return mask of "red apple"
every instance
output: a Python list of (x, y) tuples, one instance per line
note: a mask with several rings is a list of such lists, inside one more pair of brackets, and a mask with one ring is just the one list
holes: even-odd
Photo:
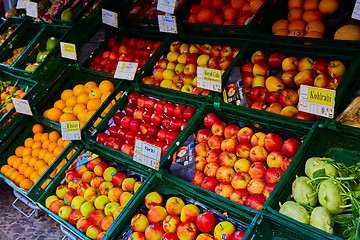
[(246, 206), (253, 209), (258, 210), (262, 210), (264, 202), (262, 194), (253, 194), (248, 196), (245, 202), (245, 206)]
[(248, 172), (252, 179), (253, 178), (264, 178), (265, 176), (266, 170), (267, 170), (263, 162), (254, 162), (250, 167)]
[(280, 168), (272, 167), (271, 167), (266, 171), (265, 176), (265, 180), (267, 184), (273, 183), (277, 183), (280, 179), (283, 174), (283, 172)]
[(234, 201), (242, 205), (246, 204), (245, 203), (246, 198), (250, 195), (249, 194), (246, 190), (247, 189), (235, 189), (231, 195), (230, 198), (230, 200)]
[(201, 187), (213, 192), (214, 191), (216, 186), (219, 182), (213, 177), (205, 177), (200, 186), (201, 186)]
[(276, 183), (269, 183), (271, 184), (267, 184), (263, 191), (263, 198), (265, 202), (268, 198), (271, 192), (272, 192), (276, 185)]
[(240, 143), (250, 143), (252, 137), (254, 133), (254, 132), (251, 128), (247, 127), (244, 127), (240, 129), (237, 135), (237, 138)]
[(269, 66), (273, 69), (279, 69), (282, 65), (283, 58), (284, 60), (286, 56), (282, 53), (280, 52), (276, 52), (272, 54), (269, 57), (268, 62)]
[(326, 75), (327, 73), (327, 71), (328, 65), (330, 61), (328, 59), (320, 58), (321, 59), (317, 59), (314, 63), (313, 62), (312, 69), (316, 71), (317, 74), (321, 74)]
[(344, 75), (346, 71), (346, 67), (342, 61), (338, 60), (334, 60), (330, 62), (327, 67), (327, 74), (332, 78), (342, 76)]
[(207, 128), (211, 129), (212, 125), (217, 121), (221, 119), (214, 113), (209, 113), (205, 115), (204, 120), (204, 126)]
[(257, 62), (266, 62), (267, 60), (266, 54), (263, 51), (259, 50), (255, 52), (254, 52), (252, 56), (251, 57), (250, 61), (254, 64)]
[(248, 192), (250, 195), (255, 194), (262, 194), (263, 191), (266, 186), (266, 182), (262, 179), (258, 178), (255, 178), (251, 179), (246, 188)]
[(210, 148), (211, 149), (221, 149), (221, 145), (224, 139), (220, 136), (214, 135), (210, 137), (208, 141), (208, 145)]
[(288, 138), (284, 143), (282, 147), (282, 152), (288, 157), (293, 157), (295, 155), (301, 144), (301, 143), (298, 139), (294, 138)]
[(289, 106), (295, 106), (297, 103), (299, 99), (297, 92), (291, 89), (286, 89), (281, 92), (279, 99), (280, 104), (284, 107)]

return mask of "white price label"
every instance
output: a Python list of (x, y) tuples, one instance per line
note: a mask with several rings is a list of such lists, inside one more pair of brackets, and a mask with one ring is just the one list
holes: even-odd
[(69, 121), (67, 122), (63, 122), (61, 123), (61, 127), (62, 139), (65, 140), (81, 140), (80, 124), (79, 121)]
[(28, 100), (19, 99), (15, 98), (12, 98), (13, 103), (16, 110), (16, 112), (28, 115), (33, 115), (29, 104)]
[(221, 92), (222, 86), (222, 75), (221, 70), (211, 69), (209, 68), (197, 67), (197, 87), (214, 91), (219, 92)]
[(159, 167), (161, 155), (161, 148), (147, 143), (140, 140), (136, 139), (133, 160), (147, 166), (156, 170), (159, 170)]
[(119, 61), (114, 75), (114, 78), (130, 80), (134, 80), (135, 74), (138, 67), (138, 63), (130, 62), (125, 62)]
[(26, 1), (26, 15), (32, 17), (37, 18), (38, 16), (38, 7), (37, 3), (28, 1), (27, 3)]
[(103, 23), (113, 27), (118, 28), (118, 14), (115, 12), (110, 11), (105, 9), (102, 9), (102, 21)]
[(61, 57), (66, 58), (76, 60), (77, 60), (76, 45), (74, 44), (62, 42), (60, 42)]
[(159, 15), (158, 14), (159, 31), (162, 32), (173, 33), (177, 34), (178, 32), (176, 22), (176, 18), (175, 16)]
[(26, 3), (30, 0), (18, 0), (17, 3), (16, 8), (19, 9), (26, 9)]
[(331, 89), (320, 88), (316, 87), (302, 85), (300, 86), (299, 103), (299, 111), (307, 112), (310, 113), (330, 118), (334, 118), (335, 95), (336, 91)]
[(356, 0), (352, 14), (352, 16), (351, 16), (353, 19), (360, 20), (360, 0)]
[(173, 14), (175, 9), (176, 1), (177, 0), (158, 0), (157, 10), (162, 11), (166, 13), (168, 13)]

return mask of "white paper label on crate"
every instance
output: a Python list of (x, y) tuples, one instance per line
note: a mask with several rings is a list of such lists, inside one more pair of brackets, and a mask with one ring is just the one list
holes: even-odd
[(159, 29), (160, 32), (174, 33), (177, 34), (178, 32), (176, 22), (176, 17), (174, 16), (162, 15), (158, 15), (158, 19)]
[(136, 138), (133, 160), (147, 166), (156, 170), (159, 170), (159, 167), (161, 155), (161, 148), (142, 141), (137, 139)]
[(79, 121), (66, 121), (68, 122), (63, 122), (61, 123), (61, 127), (62, 139), (65, 140), (81, 140), (80, 124)]
[(138, 67), (138, 63), (131, 62), (127, 62), (119, 61), (114, 75), (114, 78), (130, 80), (134, 80), (135, 75)]
[(60, 42), (61, 57), (70, 59), (74, 60), (77, 60), (76, 45), (74, 44), (62, 42)]
[(356, 0), (352, 14), (352, 16), (351, 16), (353, 19), (360, 20), (360, 0)]
[(118, 28), (118, 14), (115, 12), (110, 11), (105, 9), (102, 9), (102, 21), (103, 23), (113, 27)]
[(222, 86), (222, 75), (221, 70), (211, 69), (209, 68), (197, 67), (197, 87), (214, 91), (219, 92), (221, 92)]
[(335, 95), (336, 91), (335, 90), (316, 87), (302, 85), (300, 86), (299, 103), (299, 111), (301, 111), (318, 115), (330, 118), (334, 118)]
[(30, 1), (28, 0), (18, 0), (17, 3), (16, 8), (19, 9), (26, 9), (26, 3)]
[(29, 104), (28, 100), (19, 99), (15, 98), (12, 98), (12, 99), (16, 112), (21, 113), (27, 115), (33, 115)]
[(168, 13), (173, 14), (175, 9), (176, 1), (177, 0), (158, 0), (157, 10), (162, 11), (166, 13)]
[(26, 15), (32, 17), (37, 18), (38, 16), (38, 7), (37, 3), (28, 1), (27, 3), (26, 1)]

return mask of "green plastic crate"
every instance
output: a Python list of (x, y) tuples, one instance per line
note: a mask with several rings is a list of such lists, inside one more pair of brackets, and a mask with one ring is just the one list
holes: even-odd
[(120, 220), (115, 222), (116, 226), (111, 226), (110, 231), (104, 236), (113, 239), (127, 239), (128, 236), (132, 231), (130, 224), (131, 218), (138, 213), (142, 213), (146, 215), (147, 208), (146, 207), (144, 201), (146, 195), (151, 192), (158, 192), (164, 196), (164, 205), (167, 199), (172, 196), (176, 196), (182, 198), (186, 204), (193, 204), (199, 207), (203, 211), (210, 211), (217, 215), (220, 221), (225, 220), (232, 222), (236, 226), (237, 230), (245, 230), (249, 225), (253, 217), (245, 212), (239, 210), (230, 206), (225, 205), (220, 202), (214, 201), (211, 196), (200, 194), (196, 191), (184, 187), (181, 181), (178, 180), (170, 175), (166, 174), (155, 173), (151, 177), (138, 192), (135, 196), (135, 198), (126, 210), (125, 208), (119, 216)]
[(351, 18), (352, 13), (356, 1), (353, 0), (349, 1), (339, 1), (339, 7), (337, 11), (333, 14), (329, 16), (323, 15), (323, 21), (325, 24), (325, 31), (324, 38), (310, 38), (300, 37), (282, 36), (272, 35), (272, 26), (275, 21), (282, 19), (287, 19), (288, 13), (289, 11), (287, 6), (289, 0), (281, 0), (276, 2), (273, 6), (272, 11), (265, 15), (264, 16), (255, 32), (256, 38), (261, 39), (267, 39), (273, 41), (286, 41), (303, 44), (305, 42), (309, 42), (313, 43), (317, 45), (326, 45), (332, 48), (335, 46), (339, 48), (349, 48), (358, 49), (359, 47), (360, 41), (334, 40), (334, 35), (337, 29), (338, 29), (342, 26), (349, 24), (358, 24), (357, 20)]
[[(11, 39), (23, 28), (21, 27), (25, 25), (28, 23), (25, 19), (19, 18), (11, 18), (13, 17), (6, 19), (0, 26), (0, 34), (8, 34), (7, 38), (2, 40), (5, 40), (0, 45), (0, 48), (2, 44), (7, 45), (10, 40)], [(12, 27), (13, 29), (12, 33), (10, 34), (9, 34), (8, 33), (9, 27)]]
[[(191, 94), (172, 89), (168, 89), (161, 87), (142, 83), (142, 79), (146, 76), (153, 76), (155, 72), (155, 65), (158, 60), (162, 58), (166, 58), (167, 55), (170, 51), (170, 46), (173, 42), (178, 41), (182, 43), (193, 44), (197, 43), (201, 44), (207, 44), (214, 45), (218, 44), (222, 46), (230, 46), (234, 48), (247, 48), (248, 40), (244, 38), (231, 39), (233, 38), (214, 38), (206, 36), (194, 36), (187, 38), (180, 38), (177, 36), (172, 36), (166, 45), (164, 43), (159, 49), (157, 57), (151, 58), (151, 59), (148, 65), (144, 66), (144, 70), (141, 71), (141, 74), (136, 76), (136, 81), (142, 86), (146, 86), (152, 89), (176, 96), (180, 96), (183, 98), (190, 98), (198, 101), (202, 101), (217, 102), (221, 101), (221, 93), (212, 91), (206, 96)], [(242, 50), (241, 50), (234, 59), (226, 70), (222, 74), (222, 82), (225, 82), (228, 77)]]
[[(45, 125), (40, 122), (36, 121), (35, 118), (29, 116), (23, 120), (16, 129), (11, 136), (5, 143), (1, 145), (0, 150), (0, 167), (1, 167), (7, 164), (7, 158), (10, 156), (15, 154), (15, 149), (19, 146), (23, 146), (26, 138), (35, 136), (32, 132), (32, 126), (38, 123), (42, 124), (44, 128), (44, 132), (58, 131), (50, 126)], [(27, 191), (19, 187), (14, 183), (4, 176), (5, 175), (0, 174), (0, 177), (6, 181), (10, 186), (31, 200), (36, 202), (38, 198), (42, 195), (46, 184), (44, 185), (45, 181), (40, 180), (44, 178), (44, 176), (52, 174), (56, 174), (55, 169), (61, 164), (63, 164), (63, 160), (68, 161), (68, 155), (72, 150), (72, 144), (69, 144), (63, 151), (55, 160), (32, 187)]]
[[(29, 100), (31, 107), (34, 107), (46, 94), (45, 89), (37, 82), (33, 80), (26, 78), (19, 77), (10, 73), (3, 71), (0, 74), (0, 79), (3, 81), (10, 81), (12, 85), (16, 84), (19, 88), (25, 91), (27, 88), (27, 92), (22, 99)], [(25, 117), (25, 115), (17, 113), (14, 107), (0, 119), (0, 144), (4, 142), (10, 135), (12, 135), (14, 130)]]
[[(37, 202), (38, 206), (64, 227), (68, 229), (73, 235), (82, 239), (90, 239), (82, 232), (77, 229), (68, 222), (64, 220), (55, 214), (45, 207), (45, 202), (47, 197), (55, 194), (56, 187), (61, 184), (65, 184), (65, 179), (66, 171), (72, 168), (72, 165), (76, 159), (78, 157), (85, 151), (89, 151), (93, 153), (98, 155), (103, 160), (109, 163), (109, 166), (113, 166), (118, 168), (119, 172), (124, 172), (128, 177), (131, 176), (139, 181), (143, 181), (143, 186), (147, 182), (150, 177), (152, 172), (144, 169), (140, 168), (133, 164), (129, 164), (121, 159), (118, 159), (105, 157), (99, 152), (90, 150), (84, 147), (81, 143), (78, 147), (78, 150), (65, 165), (62, 169), (57, 175), (56, 178), (52, 179), (47, 176), (47, 179), (51, 179), (51, 182), (43, 192), (43, 193)], [(119, 222), (118, 217), (107, 232), (111, 235), (113, 230), (114, 232), (115, 226)], [(124, 208), (126, 210), (130, 202), (134, 201), (136, 193), (134, 193), (134, 197), (130, 201)], [(143, 188), (142, 186), (137, 190), (139, 191)], [(102, 239), (111, 239), (106, 237)], [(124, 212), (125, 210), (121, 211)], [(46, 180), (46, 178), (43, 179)]]
[[(359, 65), (360, 59), (358, 53), (348, 49), (342, 48), (330, 48), (326, 46), (302, 45), (291, 43), (276, 41), (271, 41), (263, 40), (265, 41), (251, 40), (245, 49), (239, 53), (239, 58), (236, 58), (236, 66), (241, 66), (249, 61), (254, 52), (260, 50), (266, 53), (268, 58), (273, 52), (280, 52), (284, 53), (286, 57), (293, 56), (297, 57), (299, 60), (303, 57), (309, 57), (315, 61), (320, 58), (325, 58), (331, 60), (341, 60), (346, 66), (347, 70), (339, 85), (336, 90), (335, 103), (335, 110), (334, 117), (338, 116), (346, 107), (349, 103), (354, 92), (360, 87), (359, 83), (354, 79), (359, 73)], [(307, 122), (311, 125), (311, 121), (292, 118), (279, 115), (263, 111), (261, 112), (265, 116), (277, 116), (281, 121), (302, 122)], [(227, 84), (223, 81), (223, 85)], [(245, 108), (240, 106), (239, 106), (239, 108)]]
[(335, 235), (332, 235), (309, 225), (304, 224), (298, 221), (277, 212), (280, 208), (279, 203), (283, 203), (287, 201), (292, 191), (292, 184), (296, 177), (297, 176), (305, 176), (304, 169), (306, 160), (311, 157), (325, 157), (332, 158), (338, 162), (343, 163), (348, 166), (354, 165), (360, 161), (360, 149), (358, 143), (358, 132), (352, 131), (340, 124), (337, 125), (335, 121), (331, 120), (317, 123), (309, 134), (306, 142), (303, 143), (304, 146), (297, 156), (297, 161), (293, 164), (289, 166), (289, 174), (283, 179), (279, 183), (277, 187), (282, 190), (270, 195), (266, 209), (271, 213), (287, 221), (295, 224), (310, 231), (316, 232), (320, 233), (328, 239), (343, 239), (341, 229), (335, 225), (334, 227)]
[(90, 128), (86, 128), (87, 133), (84, 133), (89, 143), (91, 148), (103, 152), (104, 156), (111, 156), (117, 158), (121, 158), (125, 159), (130, 162), (133, 162), (133, 157), (120, 151), (115, 149), (96, 142), (96, 137), (98, 133), (105, 132), (109, 127), (112, 123), (112, 117), (118, 110), (123, 111), (128, 102), (127, 97), (131, 93), (136, 91), (142, 94), (156, 99), (163, 100), (177, 104), (184, 104), (189, 107), (194, 107), (198, 110), (197, 112), (188, 123), (175, 140), (170, 146), (168, 150), (162, 155), (160, 160), (159, 169), (163, 169), (163, 167), (167, 165), (167, 163), (172, 155), (173, 151), (178, 145), (178, 144), (182, 144), (181, 136), (183, 135), (184, 131), (190, 131), (189, 124), (191, 127), (191, 122), (194, 121), (196, 115), (200, 113), (202, 106), (202, 102), (197, 102), (163, 93), (161, 92), (157, 92), (151, 89), (147, 88), (136, 89), (133, 87), (129, 87), (119, 100), (114, 106), (108, 113), (105, 117), (98, 116), (97, 114), (96, 118), (102, 118), (101, 122), (95, 127), (92, 123), (94, 123), (94, 119), (90, 120), (89, 124)]
[[(279, 134), (284, 140), (293, 137), (297, 138), (303, 142), (305, 142), (307, 138), (307, 134), (311, 131), (312, 127), (308, 125), (294, 122), (294, 123), (279, 121), (275, 118), (268, 117), (261, 114), (255, 114), (251, 111), (247, 111), (230, 105), (221, 105), (214, 103), (216, 104), (204, 104), (205, 107), (201, 113), (189, 123), (192, 125), (188, 128), (183, 130), (179, 145), (175, 146), (177, 147), (170, 152), (176, 152), (182, 145), (192, 134), (196, 134), (200, 129), (204, 128), (203, 121), (206, 114), (211, 112), (217, 114), (221, 120), (236, 124), (240, 127), (248, 126), (254, 130), (261, 131), (265, 133), (273, 132)], [(218, 201), (220, 201), (229, 206), (233, 206), (244, 211), (250, 212), (251, 214), (255, 215), (258, 211), (247, 207), (219, 195), (189, 182), (184, 181), (188, 188), (198, 189), (196, 191), (202, 194), (209, 194)], [(297, 156), (301, 153), (301, 149), (303, 148), (302, 144), (289, 165), (294, 165), (298, 158)], [(292, 172), (287, 170), (286, 169), (280, 181)], [(171, 163), (169, 160), (164, 167), (169, 171)], [(270, 196), (277, 191), (281, 191), (277, 184)], [(268, 202), (267, 200), (264, 205), (264, 208)]]

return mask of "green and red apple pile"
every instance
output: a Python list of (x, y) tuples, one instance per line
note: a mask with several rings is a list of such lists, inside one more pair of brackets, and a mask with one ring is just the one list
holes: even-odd
[(198, 110), (193, 107), (189, 107), (183, 104), (176, 104), (163, 100), (159, 100), (137, 92), (134, 92), (128, 95), (128, 103), (124, 108), (124, 110), (117, 112), (112, 118), (112, 123), (106, 131), (97, 135), (96, 141), (100, 143), (113, 148), (130, 155), (133, 156), (134, 152), (134, 147), (136, 139), (138, 139), (161, 148), (163, 155), (196, 112)]
[(207, 113), (204, 118), (204, 128), (200, 129), (196, 134), (197, 143), (195, 146), (195, 173), (192, 183), (222, 196), (236, 202), (256, 210), (261, 210), (264, 203), (278, 182), (302, 143), (297, 138), (291, 137), (286, 139), (274, 132), (268, 132), (258, 131), (246, 126), (241, 128), (235, 124), (228, 124), (214, 113)]
[(156, 64), (153, 76), (147, 76), (142, 79), (143, 83), (180, 91), (197, 95), (202, 95), (207, 96), (210, 91), (197, 87), (197, 66), (201, 67), (215, 69), (225, 71), (240, 50), (240, 48), (234, 48), (230, 46), (212, 45), (206, 43), (201, 45), (197, 43), (193, 44), (183, 43), (176, 41), (170, 45), (170, 51), (165, 58), (160, 59)]
[(82, 233), (93, 240), (103, 236), (139, 187), (141, 186), (142, 182), (136, 180), (134, 176), (127, 176), (127, 173), (119, 171), (117, 167), (97, 157), (85, 164), (77, 166), (75, 161), (72, 170), (67, 171), (65, 178), (66, 183), (59, 185), (56, 189), (55, 194), (48, 197), (45, 202), (45, 206), (52, 212), (75, 227)]
[(299, 91), (301, 85), (305, 85), (331, 89), (336, 89), (343, 77), (346, 71), (346, 66), (341, 60), (331, 60), (323, 58), (315, 59), (308, 57), (299, 58), (295, 56), (287, 56), (280, 52), (275, 52), (268, 56), (265, 52), (260, 50), (253, 53), (249, 61), (241, 66), (241, 70), (242, 80), (245, 88), (245, 92), (249, 107), (256, 109), (296, 118), (314, 121), (317, 117), (313, 114), (298, 111)]
[(210, 210), (203, 209), (195, 204), (186, 203), (183, 199), (177, 196), (170, 195), (166, 201), (164, 197), (160, 192), (150, 192), (145, 196), (146, 213), (139, 213), (132, 217), (131, 222), (131, 228), (132, 232), (126, 240), (171, 240), (203, 240), (207, 239), (226, 240), (241, 240), (245, 232), (244, 228), (236, 226), (230, 221), (222, 219)]
[(137, 72), (142, 67), (161, 44), (161, 41), (157, 41), (148, 39), (133, 37), (124, 36), (119, 40), (116, 38), (110, 38), (107, 44), (108, 49), (102, 52), (101, 56), (96, 56), (93, 60), (89, 67), (90, 69), (98, 71), (112, 73), (114, 74), (117, 67), (119, 61), (128, 62), (133, 62), (138, 63), (138, 67)]

